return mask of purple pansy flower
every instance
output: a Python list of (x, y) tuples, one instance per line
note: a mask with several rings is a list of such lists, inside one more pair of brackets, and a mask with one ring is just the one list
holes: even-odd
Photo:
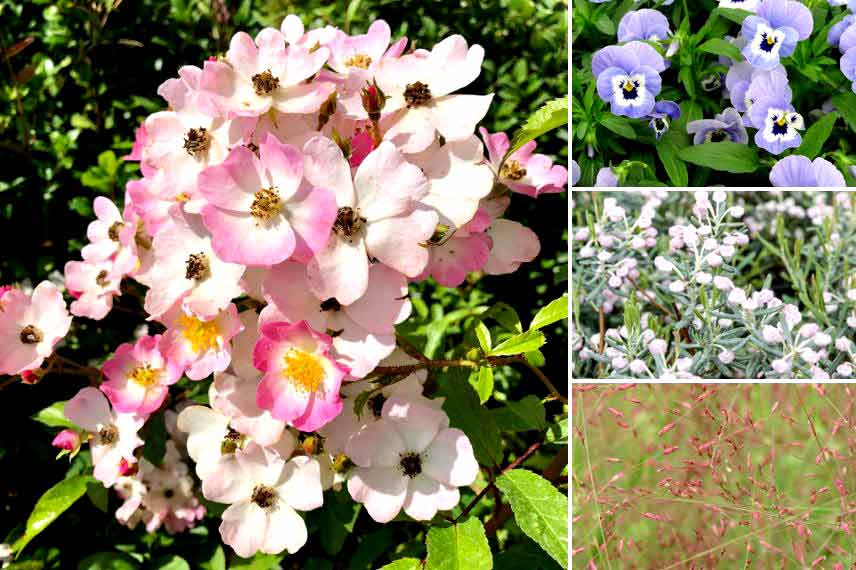
[(845, 52), (841, 58), (839, 65), (842, 72), (848, 79), (852, 81), (851, 88), (856, 94), (856, 47), (854, 47)]
[(729, 141), (742, 144), (748, 143), (748, 135), (744, 126), (742, 118), (735, 108), (728, 107), (720, 114), (715, 115), (715, 119), (705, 119), (693, 121), (687, 124), (687, 132), (694, 135), (693, 144), (703, 144), (709, 142)]
[(779, 160), (770, 171), (770, 182), (777, 187), (842, 187), (846, 186), (844, 177), (831, 162), (822, 158), (817, 158), (813, 161), (803, 155), (792, 155)]
[(752, 80), (744, 95), (744, 99), (746, 107), (746, 113), (744, 116), (744, 124), (752, 126), (750, 116), (751, 110), (755, 101), (766, 98), (772, 98), (790, 103), (792, 99), (792, 91), (789, 85), (785, 69), (781, 67), (771, 71), (761, 70), (753, 76)]
[(838, 47), (842, 54), (843, 53), (856, 46), (856, 22), (844, 29), (838, 39)]
[(798, 131), (805, 128), (803, 117), (797, 113), (789, 101), (781, 97), (763, 97), (754, 102), (749, 112), (751, 125), (758, 130), (754, 138), (756, 144), (775, 155), (781, 154), (785, 149), (798, 147), (801, 143), (801, 136)]
[(617, 33), (618, 41), (623, 43), (634, 40), (642, 40), (655, 41), (664, 40), (670, 36), (669, 21), (663, 14), (656, 10), (652, 9), (641, 9), (628, 12), (622, 17), (619, 24)]
[(655, 96), (661, 91), (661, 79), (659, 73), (666, 68), (666, 62), (652, 46), (638, 41), (633, 41), (621, 46), (610, 46), (603, 48), (594, 54), (592, 61), (593, 74), (597, 79), (597, 93), (603, 101), (610, 103), (610, 108), (613, 114), (637, 118), (647, 116), (652, 110), (655, 103)]
[(831, 27), (828, 33), (827, 39), (828, 43), (834, 47), (838, 47), (841, 37), (844, 33), (849, 28), (856, 22), (856, 15), (848, 14), (845, 18)]
[(603, 167), (598, 172), (596, 178), (595, 187), (617, 187), (620, 185), (617, 177), (611, 167)]
[(760, 0), (719, 0), (719, 7), (726, 8), (742, 9), (751, 12), (755, 12), (759, 4)]
[(581, 170), (578, 164), (575, 160), (571, 160), (571, 187), (576, 186), (580, 179), (581, 175)]
[(754, 16), (750, 16), (744, 19), (741, 32), (747, 43), (741, 51), (751, 65), (763, 69), (772, 69), (778, 65), (780, 57), (786, 57), (792, 54), (798, 41), (808, 38), (813, 28), (813, 18), (810, 10), (803, 4), (795, 0), (763, 0)]
[(726, 85), (732, 105), (740, 112), (748, 111), (753, 100), (762, 96), (777, 94), (784, 95), (789, 101), (791, 98), (790, 89), (788, 85), (786, 71), (781, 65), (772, 70), (762, 70), (754, 68), (747, 62), (741, 62), (732, 66), (726, 76)]
[(656, 138), (659, 140), (664, 133), (668, 131), (669, 125), (669, 120), (677, 120), (681, 115), (681, 110), (677, 103), (665, 100), (655, 103), (652, 111), (649, 115), (650, 118), (649, 125), (655, 132)]

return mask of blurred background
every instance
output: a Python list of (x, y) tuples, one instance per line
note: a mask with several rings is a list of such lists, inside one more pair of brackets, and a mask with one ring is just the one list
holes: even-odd
[[(66, 261), (79, 259), (95, 196), (106, 195), (121, 203), (126, 181), (139, 176), (137, 164), (122, 161), (144, 116), (166, 107), (155, 91), (184, 64), (200, 65), (207, 57), (226, 51), (231, 36), (240, 29), (254, 35), (264, 26), (278, 27), (288, 13), (298, 14), (307, 28), (331, 24), (351, 33), (364, 33), (373, 19), (384, 18), (391, 26), (394, 38), (406, 35), (412, 45), (424, 49), (455, 32), (486, 50), (482, 75), (464, 92), (497, 94), (483, 125), (491, 132), (506, 131), (511, 135), (539, 105), (568, 93), (567, 4), (557, 0), (437, 1), (393, 1), (174, 0), (0, 1), (0, 284), (37, 281), (60, 274)], [(531, 199), (516, 194), (506, 216), (533, 228), (541, 239), (541, 256), (512, 275), (473, 279), (457, 289), (446, 289), (429, 282), (413, 286), (414, 312), (408, 331), (437, 357), (461, 342), (461, 328), (468, 309), (503, 301), (517, 310), (525, 327), (538, 308), (567, 291), (567, 202), (564, 194)], [(39, 410), (74, 395), (84, 382), (80, 377), (49, 376), (36, 387), (0, 382), (0, 543), (16, 536), (39, 495), (69, 472), (67, 460), (54, 461), (53, 430), (28, 418)], [(81, 559), (103, 550), (150, 551), (182, 554), (194, 568), (217, 568), (218, 518), (208, 518), (191, 533), (172, 538), (162, 531), (155, 535), (118, 526), (113, 517), (118, 501), (111, 495), (107, 515), (83, 499), (30, 545), (19, 568), (125, 568), (119, 555), (80, 563)], [(285, 560), (296, 568), (371, 568), (384, 565), (388, 551), (408, 545), (420, 525), (376, 525), (362, 512), (350, 537), (337, 557), (317, 545)], [(105, 321), (78, 319), (60, 352), (80, 362), (100, 359), (129, 338), (142, 319), (137, 297), (124, 294)], [(563, 390), (567, 377), (567, 333), (562, 322), (547, 332), (545, 373)], [(519, 399), (528, 394), (545, 395), (536, 379), (506, 367), (497, 376), (495, 399)], [(538, 149), (567, 166), (567, 130), (561, 129), (538, 139)], [(505, 447), (513, 453), (527, 449), (526, 433), (510, 435)], [(521, 558), (505, 557), (496, 567), (517, 567)], [(525, 552), (525, 537), (518, 532), (510, 539)], [(413, 556), (424, 555), (422, 541), (412, 541)], [(527, 562), (533, 569), (547, 563), (537, 556)], [(268, 568), (264, 562), (230, 568)], [(556, 402), (548, 405), (548, 414), (562, 411)], [(509, 540), (506, 529), (495, 540)]]

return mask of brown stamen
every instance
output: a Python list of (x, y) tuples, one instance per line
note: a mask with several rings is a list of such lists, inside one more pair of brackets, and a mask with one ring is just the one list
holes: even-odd
[(119, 234), (125, 225), (121, 222), (116, 221), (110, 226), (108, 230), (108, 236), (112, 241), (117, 242), (119, 241)]
[(259, 485), (254, 488), (251, 498), (251, 501), (264, 509), (272, 507), (275, 501), (276, 495), (275, 491), (270, 487), (263, 485)]
[(118, 431), (113, 425), (102, 428), (98, 433), (99, 443), (103, 445), (108, 445), (114, 443), (118, 438)]
[(359, 216), (358, 212), (352, 208), (348, 207), (343, 207), (338, 210), (337, 216), (332, 229), (338, 234), (349, 237), (357, 233), (362, 227), (366, 220), (365, 218)]
[(107, 287), (109, 284), (109, 280), (106, 279), (109, 273), (105, 270), (102, 270), (97, 276), (95, 281), (98, 286), (103, 287)]
[(523, 178), (527, 172), (517, 160), (510, 159), (503, 164), (500, 172), (500, 176), (513, 181), (517, 181)]
[(271, 219), (281, 211), (282, 202), (277, 192), (272, 188), (263, 188), (255, 193), (253, 202), (250, 209), (252, 216), (258, 219), (265, 220)]
[(200, 158), (210, 149), (211, 143), (211, 137), (206, 128), (201, 127), (189, 129), (185, 136), (183, 148), (192, 156), (196, 158)]
[(323, 301), (320, 305), (320, 309), (323, 311), (338, 311), (341, 309), (341, 305), (336, 298), (332, 297)]
[(272, 93), (279, 85), (279, 79), (273, 75), (269, 69), (261, 73), (253, 75), (252, 78), (253, 85), (256, 95), (260, 96)]
[(186, 271), (185, 278), (188, 279), (202, 280), (210, 275), (210, 263), (207, 257), (204, 253), (201, 252), (197, 254), (191, 254), (188, 258), (186, 264)]
[(418, 81), (412, 84), (408, 84), (405, 89), (404, 96), (408, 108), (423, 106), (432, 98), (431, 92), (427, 84)]
[(414, 478), (422, 472), (422, 461), (421, 457), (418, 453), (408, 452), (400, 455), (400, 467), (404, 475), (411, 478)]
[(20, 340), (23, 344), (37, 344), (43, 340), (44, 336), (42, 331), (34, 325), (26, 325), (21, 331), (19, 336)]

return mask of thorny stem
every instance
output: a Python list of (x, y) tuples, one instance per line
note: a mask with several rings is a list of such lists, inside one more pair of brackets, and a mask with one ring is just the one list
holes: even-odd
[[(487, 493), (490, 489), (495, 488), (494, 478), (492, 476), (489, 482), (464, 509), (459, 516), (455, 518), (455, 522), (467, 516), (475, 506)], [(534, 454), (541, 447), (541, 442), (536, 442), (529, 447), (526, 451), (506, 467), (498, 474), (501, 475), (517, 467)]]
[[(561, 474), (568, 462), (568, 451), (567, 447), (563, 447), (543, 472), (543, 477), (554, 484), (560, 478)], [(508, 504), (504, 504), (491, 519), (488, 520), (485, 525), (485, 532), (487, 536), (491, 536), (512, 516), (512, 509)], [(501, 472), (503, 473), (517, 467), (529, 457), (525, 453)]]
[[(450, 367), (478, 369), (485, 364), (473, 360), (461, 359), (447, 360), (443, 359), (427, 360), (409, 365), (376, 367), (364, 380), (385, 376), (402, 376), (397, 380), (390, 383), (395, 383), (415, 371), (428, 368), (441, 368)], [(514, 363), (521, 363), (534, 373), (551, 393), (551, 398), (559, 400), (566, 404), (568, 403), (567, 398), (561, 394), (545, 374), (536, 367), (532, 365), (522, 356), (499, 357), (488, 356), (485, 360), (488, 366), (494, 367)]]
[[(82, 365), (58, 354), (54, 352), (47, 360), (47, 365), (42, 368), (40, 374), (41, 378), (51, 373), (55, 372), (59, 374), (74, 375), (87, 377), (93, 380), (98, 380), (101, 376), (101, 372), (98, 368)], [(14, 375), (0, 382), (0, 391), (11, 385), (22, 381), (21, 375)]]

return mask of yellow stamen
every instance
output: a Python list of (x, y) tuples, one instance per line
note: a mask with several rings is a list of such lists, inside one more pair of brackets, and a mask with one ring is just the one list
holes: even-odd
[(785, 117), (783, 116), (776, 121), (776, 123), (780, 126), (784, 126), (787, 122)]
[(179, 318), (177, 324), (182, 330), (182, 335), (191, 345), (192, 351), (199, 353), (219, 349), (221, 337), (219, 327), (215, 318), (209, 321), (203, 321), (191, 315), (182, 314)]
[(131, 379), (143, 387), (151, 387), (159, 384), (160, 370), (152, 369), (147, 363), (134, 369), (130, 376)]
[(775, 39), (772, 37), (767, 36), (766, 41), (768, 45), (772, 45), (775, 44)]
[(356, 67), (364, 69), (368, 69), (372, 62), (372, 58), (365, 54), (359, 53), (349, 58), (345, 63), (347, 67)]
[(321, 383), (324, 377), (324, 370), (317, 357), (314, 355), (301, 350), (291, 349), (284, 357), (285, 365), (281, 373), (283, 377), (291, 382), (295, 388), (305, 392), (311, 392), (317, 390)]
[(629, 82), (625, 82), (623, 88), (624, 90), (629, 92), (633, 90), (635, 88), (634, 87), (633, 83)]

